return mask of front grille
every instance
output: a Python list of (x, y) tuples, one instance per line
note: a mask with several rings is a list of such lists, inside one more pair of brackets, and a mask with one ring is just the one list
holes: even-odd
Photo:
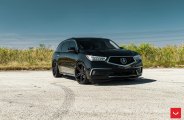
[(131, 64), (135, 62), (134, 58), (130, 56), (125, 56), (127, 57), (123, 56), (121, 57), (110, 57), (108, 61), (108, 63), (120, 65), (127, 65)]

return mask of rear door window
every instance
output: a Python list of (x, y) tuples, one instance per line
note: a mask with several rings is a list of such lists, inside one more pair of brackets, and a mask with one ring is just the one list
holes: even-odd
[(70, 41), (69, 44), (69, 48), (71, 48), (72, 47), (76, 49), (76, 43), (74, 41)]

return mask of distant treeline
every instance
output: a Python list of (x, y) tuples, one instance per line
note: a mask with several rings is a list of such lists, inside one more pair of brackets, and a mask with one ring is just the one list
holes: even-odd
[[(0, 70), (46, 70), (51, 69), (51, 62), (53, 51), (52, 49), (48, 48), (43, 45), (40, 45), (40, 46), (36, 48), (32, 48), (24, 50), (14, 49), (4, 48), (0, 48)], [(143, 59), (144, 67), (148, 68), (151, 67), (183, 67), (184, 69), (184, 45), (176, 46), (171, 46), (173, 45), (162, 47), (156, 47), (150, 44), (145, 44), (137, 45), (131, 44), (129, 45), (122, 45), (122, 47), (126, 49), (133, 50), (141, 54)]]

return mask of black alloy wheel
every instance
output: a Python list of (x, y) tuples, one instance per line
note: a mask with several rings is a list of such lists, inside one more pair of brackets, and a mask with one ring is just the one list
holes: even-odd
[(75, 73), (75, 77), (78, 83), (81, 84), (88, 84), (89, 82), (89, 81), (86, 76), (86, 72), (85, 71), (86, 69), (83, 63), (82, 64), (81, 62), (76, 65)]
[(62, 77), (62, 74), (59, 73), (59, 71), (58, 67), (57, 62), (53, 62), (52, 65), (52, 72), (54, 77), (57, 78)]

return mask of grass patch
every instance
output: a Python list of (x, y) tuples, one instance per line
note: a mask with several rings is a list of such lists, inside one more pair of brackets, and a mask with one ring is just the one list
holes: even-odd
[(39, 48), (35, 48), (24, 50), (12, 49), (4, 48), (0, 48), (0, 70), (47, 70), (51, 68), (51, 62), (52, 58), (53, 50), (50, 49), (45, 47), (37, 47)]
[[(41, 47), (23, 50), (16, 49), (0, 48), (0, 70), (47, 70), (51, 69), (51, 62), (52, 58), (53, 50), (45, 47), (43, 46), (39, 46)], [(153, 67), (153, 68), (158, 67), (180, 67), (184, 68), (184, 45), (176, 46), (171, 46), (173, 45), (162, 47), (156, 47), (150, 44), (143, 44), (137, 45), (131, 44), (129, 45), (121, 45), (126, 49), (127, 49), (135, 51), (141, 54), (143, 59), (144, 67), (148, 68)]]
[(171, 45), (170, 45), (163, 47), (156, 47), (150, 44), (143, 44), (137, 45), (131, 44), (129, 45), (125, 45), (121, 46), (124, 47), (126, 49), (132, 50), (137, 52), (141, 54), (143, 59), (144, 67), (177, 67), (184, 67), (184, 45), (177, 46)]

